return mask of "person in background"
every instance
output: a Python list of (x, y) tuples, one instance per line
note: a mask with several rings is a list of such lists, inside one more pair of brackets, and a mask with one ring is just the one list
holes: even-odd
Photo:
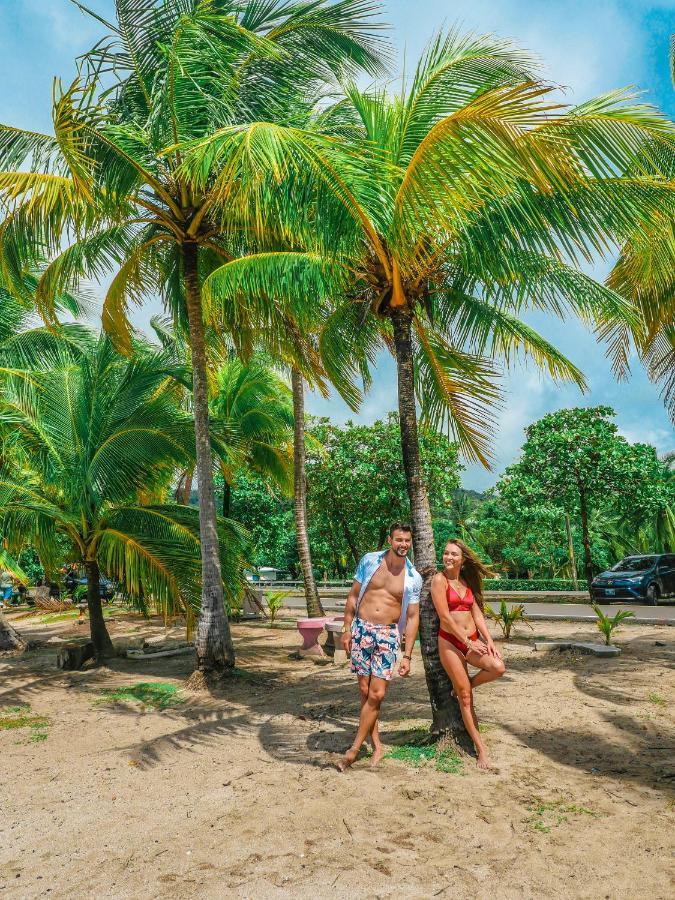
[(13, 590), (13, 574), (5, 568), (0, 574), (0, 606), (7, 606), (11, 601)]

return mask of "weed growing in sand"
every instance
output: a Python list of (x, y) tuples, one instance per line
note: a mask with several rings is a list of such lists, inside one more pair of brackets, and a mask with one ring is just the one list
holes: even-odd
[(51, 723), (47, 717), (30, 713), (30, 704), (0, 708), (0, 730), (15, 730), (28, 728), (31, 732), (27, 742), (40, 742), (46, 740), (48, 735), (47, 729)]
[(269, 592), (265, 595), (271, 628), (274, 626), (277, 615), (282, 608), (285, 600), (290, 595), (290, 591), (277, 591), (273, 592)]
[(395, 759), (417, 768), (433, 766), (437, 771), (450, 774), (460, 774), (463, 766), (463, 761), (454, 748), (442, 742), (435, 745), (427, 728), (416, 728), (408, 732), (407, 742), (393, 748), (385, 754), (385, 758)]
[(509, 640), (512, 631), (516, 624), (524, 624), (532, 630), (533, 630), (525, 614), (525, 609), (524, 604), (520, 604), (514, 605), (509, 608), (504, 600), (501, 600), (499, 612), (495, 610), (487, 603), (485, 609), (487, 617), (493, 620), (501, 629), (505, 640)]
[(599, 814), (585, 807), (574, 804), (566, 804), (564, 800), (552, 801), (543, 801), (538, 799), (526, 808), (533, 814), (523, 821), (534, 830), (543, 833), (550, 833), (552, 828), (569, 822), (569, 816), (579, 816), (586, 815), (599, 818)]
[(635, 613), (631, 610), (620, 610), (611, 618), (604, 613), (597, 604), (591, 604), (597, 618), (596, 626), (603, 635), (607, 646), (611, 644), (612, 633), (616, 629), (628, 618), (634, 617)]
[(657, 693), (653, 692), (648, 695), (648, 700), (652, 703), (659, 706), (665, 706), (667, 702), (665, 698)]
[(179, 695), (179, 690), (174, 684), (166, 683), (139, 683), (135, 685), (106, 690), (102, 692), (102, 697), (94, 701), (95, 705), (101, 705), (125, 702), (140, 702), (142, 706), (160, 710), (175, 707), (184, 703), (185, 699)]

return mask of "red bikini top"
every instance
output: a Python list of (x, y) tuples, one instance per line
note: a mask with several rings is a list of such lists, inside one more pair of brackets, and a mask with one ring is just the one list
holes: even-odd
[(475, 601), (471, 588), (467, 586), (464, 597), (460, 597), (456, 590), (452, 587), (446, 575), (447, 589), (446, 594), (449, 610), (451, 612), (459, 611), (462, 612), (470, 610)]

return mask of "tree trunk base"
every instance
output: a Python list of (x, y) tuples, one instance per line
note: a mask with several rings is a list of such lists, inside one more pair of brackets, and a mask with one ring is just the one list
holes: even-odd
[(446, 740), (452, 744), (460, 753), (475, 755), (475, 748), (464, 726), (458, 703), (453, 697), (448, 702), (434, 711), (431, 734), (437, 741)]
[(9, 651), (24, 650), (27, 648), (27, 644), (21, 636), (5, 618), (0, 612), (0, 651)]
[(67, 646), (60, 649), (57, 656), (57, 668), (66, 671), (72, 671), (81, 669), (85, 662), (95, 658), (95, 652), (94, 645), (91, 641), (84, 644), (80, 644), (72, 646)]
[(197, 693), (209, 692), (223, 687), (233, 678), (234, 667), (229, 666), (214, 668), (197, 668), (188, 678), (186, 682), (186, 687), (189, 691)]

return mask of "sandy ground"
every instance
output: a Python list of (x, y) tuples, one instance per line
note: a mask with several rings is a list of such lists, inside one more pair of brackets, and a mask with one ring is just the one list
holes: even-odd
[[(625, 626), (617, 636), (624, 653), (615, 661), (561, 652), (534, 652), (531, 642), (513, 641), (504, 647), (508, 676), (477, 691), (477, 708), (497, 771), (483, 775), (468, 758), (457, 775), (390, 759), (372, 771), (366, 757), (344, 776), (333, 766), (350, 741), (359, 714), (356, 686), (347, 670), (292, 658), (297, 632), (258, 625), (234, 625), (239, 670), (225, 691), (216, 695), (185, 694), (182, 705), (158, 711), (133, 701), (101, 704), (102, 691), (141, 682), (183, 683), (191, 668), (189, 656), (140, 663), (119, 659), (109, 667), (65, 674), (55, 670), (55, 646), (0, 658), (0, 707), (30, 704), (30, 713), (48, 717), (43, 729), (0, 730), (0, 892), (9, 898), (302, 898), (449, 897), (472, 898), (664, 898), (674, 896), (675, 827), (675, 627)], [(424, 678), (417, 658), (411, 678), (392, 682), (383, 713), (383, 739), (391, 747), (406, 741), (406, 731), (429, 722)], [(110, 625), (112, 636), (163, 634), (162, 623), (121, 616)], [(67, 636), (78, 630), (70, 623), (41, 624), (25, 618), (15, 623), (29, 637)], [(594, 637), (591, 626), (537, 623), (535, 637)]]

